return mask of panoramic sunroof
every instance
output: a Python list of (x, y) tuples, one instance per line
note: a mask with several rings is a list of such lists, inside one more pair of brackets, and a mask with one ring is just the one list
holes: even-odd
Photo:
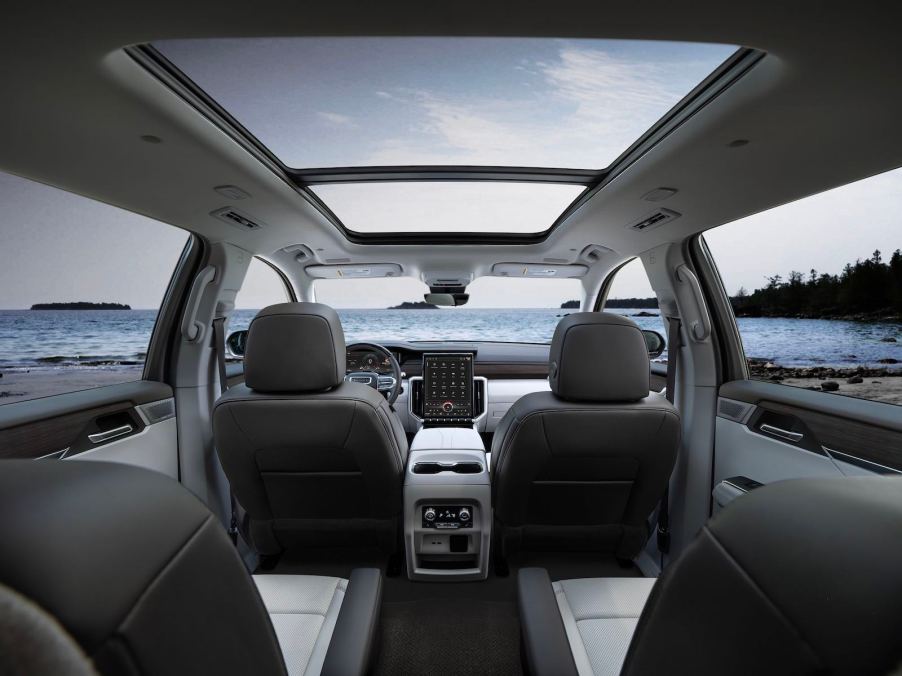
[[(153, 45), (290, 168), (310, 168), (394, 165), (458, 165), (547, 167), (604, 169), (735, 50), (732, 46), (643, 41), (487, 38), (283, 38), (182, 40), (158, 42)], [(548, 204), (555, 200), (540, 189)]]
[(583, 186), (542, 183), (461, 182), (418, 182), (356, 183), (321, 185), (311, 188), (349, 230), (359, 233), (500, 233), (533, 234), (547, 230), (561, 213), (583, 190)]

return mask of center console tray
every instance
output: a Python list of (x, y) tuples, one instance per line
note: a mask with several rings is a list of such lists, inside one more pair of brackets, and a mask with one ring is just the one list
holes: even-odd
[(448, 463), (426, 461), (428, 462), (416, 462), (413, 466), (412, 472), (415, 474), (437, 474), (443, 472), (453, 472), (459, 474), (480, 474), (484, 469), (483, 465), (477, 462), (446, 462)]

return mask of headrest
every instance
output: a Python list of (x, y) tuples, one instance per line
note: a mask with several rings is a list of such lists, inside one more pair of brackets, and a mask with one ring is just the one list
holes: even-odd
[(583, 312), (570, 314), (557, 325), (551, 344), (549, 370), (549, 380), (553, 394), (563, 399), (577, 401), (638, 401), (649, 395), (650, 369), (648, 353), (644, 337), (638, 326), (628, 318), (608, 313)]
[(263, 392), (310, 392), (327, 390), (342, 383), (346, 368), (346, 352), (345, 339), (338, 315), (331, 307), (320, 303), (299, 302), (272, 305), (261, 310), (250, 324), (245, 352), (244, 372), (246, 387)]

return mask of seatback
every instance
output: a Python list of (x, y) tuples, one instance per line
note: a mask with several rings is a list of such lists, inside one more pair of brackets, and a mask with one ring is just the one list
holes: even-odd
[(492, 448), (494, 510), (508, 547), (607, 550), (626, 560), (638, 554), (648, 537), (647, 519), (662, 496), (675, 462), (680, 436), (680, 420), (675, 408), (662, 396), (649, 392), (649, 363), (646, 344), (640, 329), (630, 319), (606, 313), (574, 313), (559, 322), (551, 344), (549, 376), (551, 392), (532, 393), (520, 398), (505, 415), (495, 433)]
[[(117, 464), (49, 461), (4, 461), (0, 474), (0, 582), (53, 617), (75, 641), (100, 674), (153, 676), (208, 673), (225, 674), (285, 674), (284, 660), (266, 610), (251, 579), (219, 522), (198, 500), (170, 478), (151, 471)], [(65, 657), (71, 664), (57, 673), (76, 673), (77, 651), (68, 650)]]
[(696, 676), (832, 674), (838, 676), (889, 674), (902, 665), (902, 477), (848, 478), (778, 482), (758, 489), (734, 501), (708, 524), (658, 580), (643, 610), (621, 673), (625, 676), (664, 673)]
[(395, 546), (397, 524), (402, 508), (402, 484), (408, 446), (403, 428), (382, 395), (368, 386), (344, 382), (346, 355), (344, 337), (337, 314), (327, 306), (314, 303), (285, 303), (264, 308), (250, 324), (245, 357), (245, 384), (230, 389), (214, 404), (213, 421), (215, 447), (235, 497), (247, 516), (247, 532), (255, 548), (263, 554), (276, 554), (291, 546), (315, 547), (352, 545)]

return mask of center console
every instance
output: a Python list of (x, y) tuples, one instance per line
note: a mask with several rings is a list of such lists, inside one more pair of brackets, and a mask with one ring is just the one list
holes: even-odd
[(492, 521), (491, 492), (486, 455), (479, 435), (471, 428), (427, 428), (419, 431), (412, 444), (404, 484), (404, 524), (408, 577), (413, 580), (445, 580), (449, 581), (478, 580), (487, 578)]

